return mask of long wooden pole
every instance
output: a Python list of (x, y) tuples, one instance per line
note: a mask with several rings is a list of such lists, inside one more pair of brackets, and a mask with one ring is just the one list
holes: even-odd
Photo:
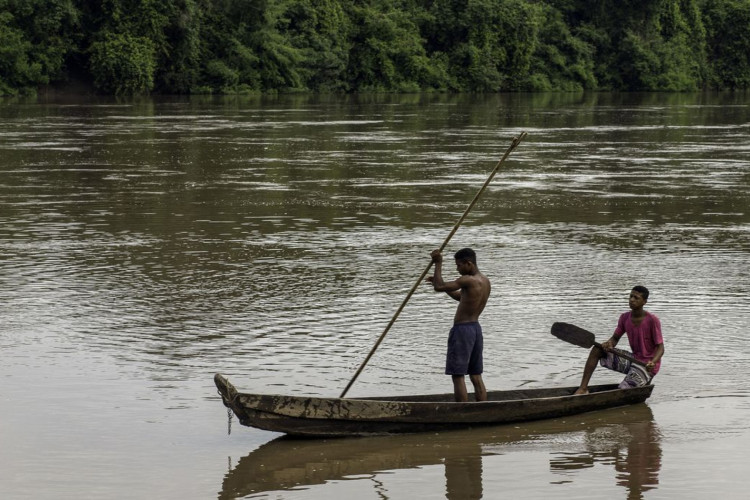
[[(339, 398), (344, 398), (350, 388), (361, 373), (377, 349), (415, 291), (424, 280), (432, 265), (432, 260), (430, 262), (412, 287), (396, 312), (355, 374), (341, 394)], [(457, 222), (447, 237), (439, 248), (442, 251), (456, 232), (496, 174), (503, 163), (510, 154), (526, 136), (527, 132), (522, 132), (519, 136), (514, 138), (507, 150), (494, 168), (485, 182)]]

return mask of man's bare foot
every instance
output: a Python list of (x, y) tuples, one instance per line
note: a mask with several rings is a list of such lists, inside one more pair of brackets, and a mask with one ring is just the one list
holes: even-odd
[(582, 388), (578, 388), (573, 394), (574, 395), (584, 395), (589, 393), (590, 392), (586, 389)]

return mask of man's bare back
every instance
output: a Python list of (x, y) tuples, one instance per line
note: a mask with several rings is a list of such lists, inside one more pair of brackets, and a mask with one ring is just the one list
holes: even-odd
[(491, 287), (489, 279), (479, 271), (475, 263), (465, 260), (456, 262), (457, 270), (461, 276), (455, 280), (446, 282), (442, 279), (442, 255), (439, 250), (434, 250), (431, 255), (435, 268), (433, 277), (427, 279), (433, 284), (434, 291), (443, 291), (459, 302), (454, 319), (454, 323), (474, 322), (478, 320), (486, 305), (491, 291)]
[(490, 281), (482, 274), (478, 272), (473, 275), (462, 276), (456, 280), (460, 287), (461, 295), (454, 319), (454, 323), (472, 322), (478, 321), (480, 316), (484, 309), (490, 294)]

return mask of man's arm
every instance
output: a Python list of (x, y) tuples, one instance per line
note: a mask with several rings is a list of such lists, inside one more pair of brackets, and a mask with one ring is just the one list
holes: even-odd
[(651, 315), (652, 321), (652, 340), (656, 346), (654, 354), (650, 361), (646, 365), (649, 372), (651, 372), (654, 367), (661, 359), (664, 353), (664, 347), (660, 320), (655, 315)]
[(651, 372), (656, 364), (662, 357), (664, 353), (664, 347), (663, 343), (657, 345), (654, 355), (650, 361), (646, 365), (647, 371)]
[(605, 351), (609, 351), (615, 348), (615, 347), (618, 343), (621, 337), (622, 336), (618, 337), (614, 335), (611, 338), (601, 344), (602, 347)]
[(439, 284), (433, 279), (433, 284), (434, 290), (440, 292), (440, 291), (444, 292), (452, 298), (457, 301), (461, 301), (461, 286), (457, 279), (456, 281), (445, 282), (441, 279)]
[(432, 277), (427, 279), (427, 281), (432, 283), (434, 290), (439, 292), (442, 291), (446, 293), (455, 300), (460, 301), (461, 297), (461, 284), (457, 281), (445, 282), (442, 277), (442, 256), (439, 250), (434, 250), (431, 255), (434, 265), (434, 273)]

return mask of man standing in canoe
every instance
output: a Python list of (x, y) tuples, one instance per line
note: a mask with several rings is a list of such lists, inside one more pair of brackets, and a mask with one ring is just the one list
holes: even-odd
[[(664, 352), (664, 348), (660, 321), (657, 316), (644, 310), (650, 293), (645, 286), (635, 286), (630, 293), (629, 300), (630, 311), (623, 313), (620, 317), (616, 328), (611, 338), (601, 344), (601, 348), (594, 346), (591, 350), (585, 366), (581, 384), (574, 394), (587, 394), (589, 381), (598, 363), (607, 368), (626, 374), (625, 379), (620, 383), (619, 388), (639, 387), (648, 384), (653, 377), (658, 373)], [(627, 334), (633, 357), (643, 363), (645, 368), (615, 354), (615, 347), (624, 333)]]
[(453, 281), (445, 282), (442, 277), (442, 255), (440, 250), (435, 250), (430, 254), (434, 265), (434, 274), (426, 280), (433, 285), (435, 291), (442, 291), (459, 302), (454, 319), (454, 323), (449, 335), (446, 362), (446, 373), (452, 377), (456, 402), (469, 401), (464, 376), (468, 374), (473, 385), (476, 401), (487, 401), (487, 393), (482, 379), (483, 365), (482, 351), (483, 347), (482, 330), (478, 319), (484, 309), (490, 294), (491, 288), (489, 279), (478, 270), (475, 251), (467, 247), (458, 251), (454, 257), (460, 277)]

